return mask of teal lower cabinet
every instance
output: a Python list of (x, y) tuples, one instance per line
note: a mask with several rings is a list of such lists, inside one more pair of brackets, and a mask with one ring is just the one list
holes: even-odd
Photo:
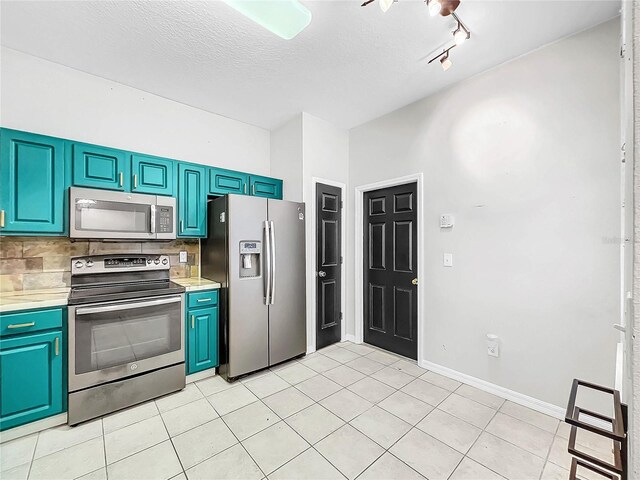
[[(0, 337), (0, 430), (4, 430), (60, 413), (64, 411), (67, 388), (65, 384), (65, 345), (62, 328), (51, 330), (38, 331), (31, 333), (21, 333)], [(42, 319), (42, 313), (47, 311), (34, 311), (34, 329), (38, 328), (37, 319)], [(62, 309), (49, 310), (53, 316), (59, 316)], [(30, 320), (24, 316), (21, 320)], [(15, 330), (20, 330), (21, 323)], [(28, 311), (21, 315), (28, 315)], [(51, 324), (45, 323), (45, 327)]]
[[(219, 312), (217, 304), (202, 307), (194, 308), (187, 308), (186, 327), (186, 373), (191, 374), (218, 366), (218, 326)], [(217, 291), (215, 291), (215, 296), (211, 295), (217, 303)], [(190, 299), (188, 299), (187, 305), (195, 303)], [(201, 295), (204, 292), (197, 292)], [(196, 294), (188, 295), (189, 297)]]
[(267, 177), (250, 175), (249, 180), (250, 178), (250, 195), (255, 196), (276, 199), (283, 199), (283, 181), (278, 179)]

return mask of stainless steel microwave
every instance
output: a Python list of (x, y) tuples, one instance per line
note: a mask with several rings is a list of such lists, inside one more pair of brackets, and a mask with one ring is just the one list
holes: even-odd
[(176, 198), (161, 196), (110, 191), (75, 187), (70, 187), (70, 210), (69, 221), (71, 238), (107, 239), (143, 239), (147, 240), (176, 238), (176, 223), (175, 219), (176, 205)]

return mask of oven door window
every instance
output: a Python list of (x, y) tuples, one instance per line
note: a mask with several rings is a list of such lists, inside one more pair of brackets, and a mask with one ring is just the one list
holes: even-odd
[[(76, 312), (75, 331), (75, 373), (80, 374), (102, 370), (148, 359), (181, 350), (182, 346), (181, 333), (181, 303), (178, 297), (177, 301), (156, 305), (154, 301), (132, 303), (130, 308), (121, 308), (123, 304), (107, 305), (80, 309)], [(115, 306), (118, 310), (110, 310)]]
[(151, 206), (147, 204), (128, 203), (98, 200), (84, 199), (76, 199), (75, 229), (79, 231), (106, 232), (149, 233), (151, 230)]

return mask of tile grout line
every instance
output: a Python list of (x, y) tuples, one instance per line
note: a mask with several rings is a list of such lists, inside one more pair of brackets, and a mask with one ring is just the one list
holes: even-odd
[[(175, 454), (181, 468), (183, 473), (184, 473), (186, 477), (186, 470), (185, 472), (184, 466), (175, 446), (173, 442), (172, 437), (167, 427), (164, 419), (160, 413), (160, 418), (162, 422), (166, 432), (169, 438), (169, 441)], [(164, 442), (161, 442), (153, 446), (159, 445)], [(179, 475), (180, 474), (176, 474), (175, 476)], [(156, 403), (156, 407), (157, 409), (157, 405)], [(151, 448), (153, 447), (148, 447)], [(169, 477), (172, 478), (174, 477)]]
[(40, 434), (42, 432), (38, 432), (37, 435), (36, 440), (29, 464), (28, 472), (26, 478), (28, 479), (30, 477), (33, 464), (35, 460), (35, 456), (39, 440)]

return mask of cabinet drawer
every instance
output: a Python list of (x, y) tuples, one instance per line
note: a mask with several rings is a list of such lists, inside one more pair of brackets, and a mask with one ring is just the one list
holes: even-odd
[(53, 309), (2, 314), (0, 317), (0, 336), (28, 333), (62, 327), (62, 309)]
[(218, 290), (207, 290), (209, 291), (204, 291), (192, 293), (188, 294), (188, 308), (194, 308), (217, 305), (218, 301)]

